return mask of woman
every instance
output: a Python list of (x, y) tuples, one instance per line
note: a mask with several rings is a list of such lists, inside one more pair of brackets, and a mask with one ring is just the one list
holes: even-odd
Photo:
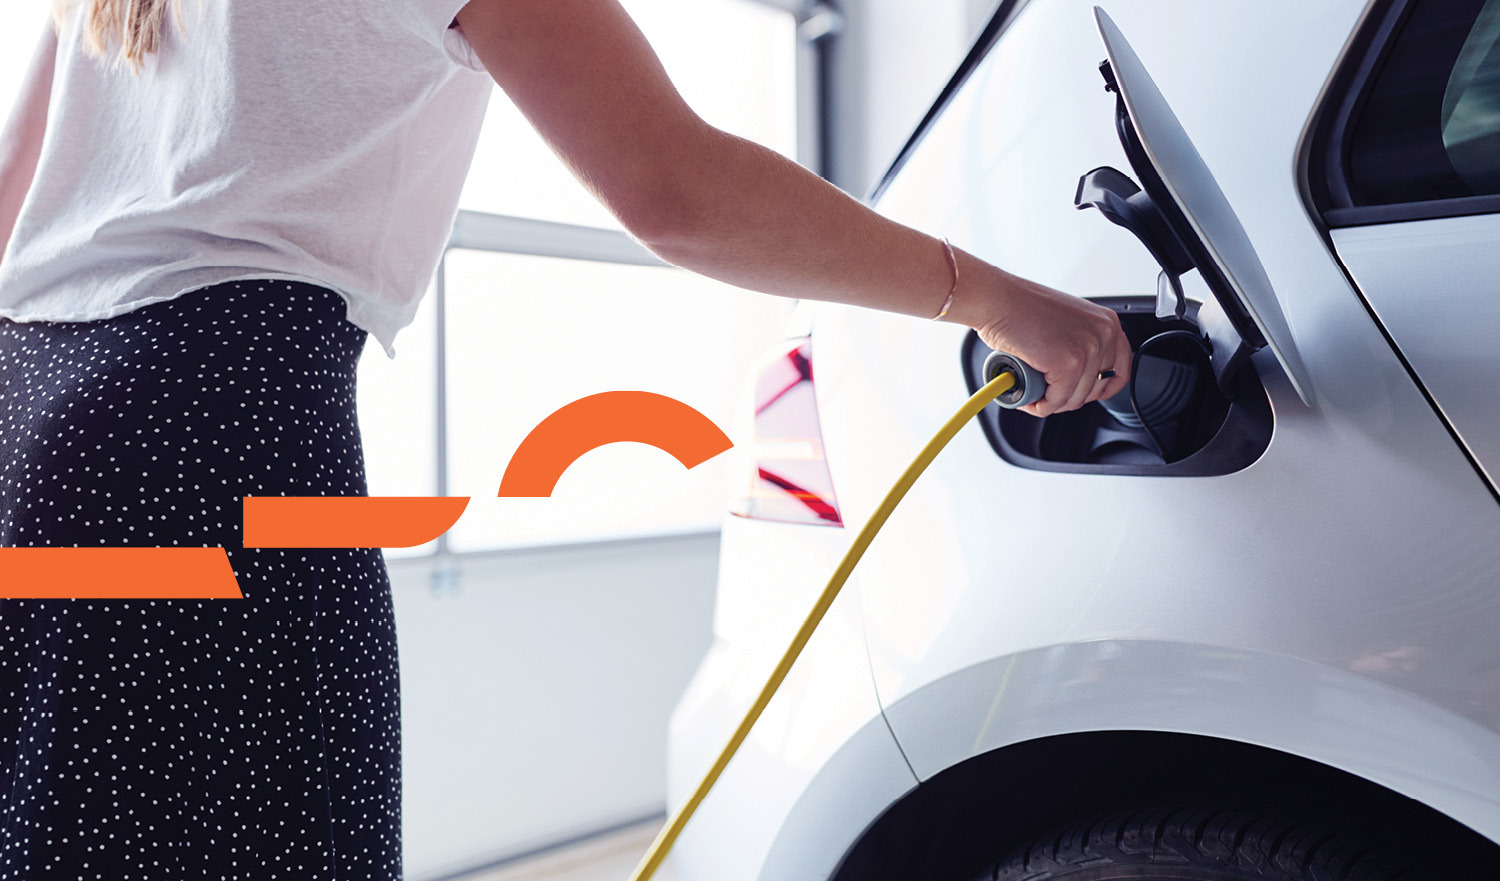
[(245, 597), (242, 603), (0, 600), (0, 878), (399, 878), (399, 703), (389, 587), (379, 550), (253, 551), (239, 547), (239, 499), (246, 495), (361, 495), (366, 489), (354, 404), (354, 369), (368, 333), (385, 347), (412, 317), (451, 225), (493, 77), (571, 168), (641, 242), (667, 261), (755, 291), (859, 305), (964, 324), (1047, 373), (1049, 393), (1030, 410), (1044, 416), (1116, 393), (1128, 379), (1130, 351), (1113, 312), (1008, 274), (938, 240), (882, 218), (778, 154), (709, 127), (684, 104), (617, 0), (258, 0), (254, 1), (82, 0), (58, 9), (0, 149), (0, 437), (0, 546), (226, 546)]

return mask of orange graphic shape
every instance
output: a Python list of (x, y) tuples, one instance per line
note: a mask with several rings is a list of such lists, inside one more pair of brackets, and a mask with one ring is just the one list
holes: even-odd
[(79, 599), (242, 599), (242, 594), (223, 547), (187, 548), (135, 547), (23, 547), (0, 549), (0, 599), (72, 598)]
[(573, 402), (552, 413), (529, 433), (508, 464), (498, 492), (499, 497), (549, 497), (563, 473), (581, 456), (597, 447), (616, 442), (636, 442), (651, 445), (669, 453), (688, 469), (734, 446), (728, 437), (712, 420), (688, 405), (670, 397), (642, 391), (616, 391), (592, 395)]
[(420, 545), (445, 533), (462, 516), (470, 497), (243, 497), (243, 546), (247, 548), (400, 548)]

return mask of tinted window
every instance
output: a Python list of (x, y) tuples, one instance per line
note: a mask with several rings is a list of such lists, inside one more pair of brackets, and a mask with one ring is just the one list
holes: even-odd
[(1388, 55), (1379, 68), (1367, 100), (1355, 122), (1350, 143), (1348, 180), (1355, 205), (1382, 205), (1500, 193), (1500, 0), (1420, 0), (1411, 4)]

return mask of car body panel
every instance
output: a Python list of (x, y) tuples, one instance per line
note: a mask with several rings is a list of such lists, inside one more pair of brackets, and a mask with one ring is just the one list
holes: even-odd
[(1106, 639), (1037, 648), (959, 670), (888, 708), (888, 717), (908, 742), (924, 744), (911, 758), (923, 779), (976, 755), (1042, 737), (1088, 731), (1138, 730), (1192, 734), (1232, 740), (1298, 755), (1349, 772), (1442, 809), (1453, 818), (1494, 839), (1500, 839), (1500, 738), (1495, 731), (1386, 684), (1387, 674), (1421, 664), (1420, 656), (1396, 651), (1363, 659), (1356, 673), (1280, 655), (1182, 643)]
[(1478, 215), (1336, 229), (1330, 232), (1338, 253), (1380, 321), (1494, 485), (1500, 486), (1500, 394), (1490, 362), (1500, 346), (1500, 215)]
[[(1294, 169), (1308, 120), (1366, 7), (1363, 0), (1215, 4), (1164, 0), (1105, 5), (1141, 56), (1233, 208), (1269, 279), (1305, 368), (1309, 407), (1269, 349), (1252, 357), (1275, 418), (1266, 452), (1242, 470), (1205, 478), (1033, 471), (1004, 462), (976, 424), (963, 429), (916, 484), (871, 546), (838, 604), (835, 632), (797, 663), (794, 680), (838, 683), (853, 691), (827, 707), (814, 700), (752, 736), (751, 757), (732, 765), (707, 821), (690, 827), (684, 880), (820, 878), (899, 791), (984, 753), (1031, 738), (1084, 731), (1143, 730), (1209, 735), (1285, 751), (1352, 772), (1422, 801), (1500, 842), (1500, 639), (1500, 506), (1378, 325), (1306, 207)], [(1096, 66), (1103, 57), (1089, 0), (1027, 3), (886, 187), (877, 209), (1018, 274), (1085, 297), (1153, 293), (1158, 267), (1131, 234), (1071, 204), (1078, 175), (1101, 165), (1128, 167)], [(845, 524), (861, 525), (912, 458), (968, 396), (960, 355), (966, 328), (822, 303), (813, 308), (813, 361), (824, 447)], [(757, 641), (783, 646), (848, 540), (835, 529), (728, 520), (719, 591), (722, 627), (736, 633), (708, 662), (748, 672), (743, 656)], [(732, 696), (710, 696), (721, 680), (701, 672), (674, 726), (673, 769), (681, 778), (732, 726), (754, 676), (719, 674)], [(880, 786), (862, 786), (855, 763), (866, 753)], [(753, 827), (754, 848), (724, 847), (718, 836), (735, 841)], [(1207, 300), (1207, 287), (1188, 275), (1189, 297)], [(881, 707), (895, 740), (878, 735)], [(803, 740), (781, 736), (793, 717)], [(912, 770), (898, 774), (893, 744)]]
[[(1432, 623), (1463, 619), (1493, 602), (1484, 580), (1497, 574), (1491, 545), (1500, 526), (1500, 511), (1383, 338), (1303, 209), (1291, 165), (1305, 120), (1362, 6), (1329, 4), (1312, 9), (1288, 3), (1236, 22), (1246, 46), (1264, 45), (1285, 30), (1286, 55), (1308, 69), (1277, 78), (1284, 95), (1259, 78), (1240, 95), (1220, 84), (1245, 81), (1222, 71), (1249, 60), (1184, 47), (1158, 80), (1170, 101), (1177, 90), (1198, 100), (1177, 108), (1188, 129), (1218, 104), (1276, 107), (1254, 115), (1259, 142), (1236, 146), (1237, 128), (1202, 140), (1200, 147), (1242, 219), (1283, 299), (1318, 395), (1316, 408), (1303, 408), (1267, 352), (1255, 357), (1276, 414), (1275, 434), (1263, 458), (1241, 472), (1217, 477), (1172, 479), (1030, 472), (1000, 462), (975, 426), (965, 430), (933, 466), (872, 547), (860, 573), (880, 690), (888, 703), (928, 681), (1011, 649), (1127, 634), (1303, 653), (1307, 657), (1345, 665), (1369, 651), (1367, 636), (1327, 626), (1353, 600), (1395, 635), (1417, 625), (1409, 607), (1432, 605)], [(891, 479), (966, 394), (956, 360), (962, 328), (913, 326), (906, 319), (847, 307), (823, 307), (816, 325), (825, 444), (847, 518), (856, 523), (873, 509)], [(1144, 254), (1126, 233), (1083, 211), (1093, 230), (1055, 219), (1070, 207), (1062, 178), (1098, 162), (1052, 166), (1070, 137), (1011, 151), (1028, 178), (1056, 177), (1053, 202), (1002, 211), (1012, 173), (992, 162), (981, 179), (942, 179), (943, 170), (975, 167), (947, 149), (918, 150), (878, 207), (899, 219), (938, 234), (961, 229), (964, 242), (1002, 265), (1029, 264), (1038, 280), (1080, 293), (1120, 292), (1123, 280), (1149, 292), (1155, 268), (1116, 260), (1110, 236)], [(1028, 5), (1006, 36), (1047, 46), (1093, 38), (1085, 2)], [(1276, 601), (1326, 624), (1283, 635), (1263, 626)], [(995, 112), (958, 113), (960, 97), (937, 127), (996, 126)], [(1196, 60), (1218, 67), (1212, 95), (1181, 86)], [(1024, 214), (1029, 223), (979, 229), (965, 219), (983, 212)], [(1094, 143), (1111, 140), (1109, 98), (1090, 80), (1105, 127)], [(1336, 578), (1346, 597), (1325, 596), (1304, 586)], [(1454, 587), (1415, 598), (1408, 591), (1435, 578)], [(1018, 607), (1009, 600), (1035, 583), (1046, 588)], [(1215, 584), (1175, 603), (1183, 584)], [(927, 197), (933, 193), (963, 193), (955, 207)], [(997, 538), (962, 524), (994, 521)], [(1114, 596), (1105, 589), (1113, 582), (1131, 586), (1131, 596)], [(996, 582), (993, 590), (972, 589), (981, 572)], [(928, 140), (971, 141), (935, 131)], [(939, 632), (950, 618), (966, 631)], [(1113, 599), (1107, 615), (1088, 612)], [(1073, 36), (1043, 38), (1048, 27)], [(980, 605), (956, 612), (954, 602)]]
[[(1500, 724), (1500, 708), (1477, 670), (1500, 669), (1500, 645), (1490, 637), (1500, 625), (1500, 509), (1388, 349), (1352, 358), (1344, 382), (1358, 397), (1323, 394), (1316, 412), (1302, 406), (1271, 360), (1266, 387), (1278, 409), (1276, 433), (1262, 458), (1241, 472), (1210, 478), (1123, 477), (1029, 471), (1003, 463), (976, 426), (965, 428), (916, 485), (867, 553), (858, 576), (878, 690), (887, 707), (951, 673), (996, 657), (1050, 645), (1114, 638), (1154, 639), (1290, 655), (1341, 669), (1359, 669), (1369, 658), (1396, 651), (1416, 653), (1409, 670), (1392, 671), (1388, 682), (1494, 727)], [(925, 439), (909, 427), (940, 425), (952, 400), (962, 400), (953, 335), (911, 331), (883, 316), (862, 312), (831, 316), (817, 328), (821, 352), (848, 365), (823, 375), (866, 369), (875, 381), (825, 396), (825, 438), (846, 517), (860, 523), (878, 501), (882, 480), (854, 481), (856, 473), (895, 475)], [(888, 367), (869, 355), (901, 346), (910, 358), (904, 381), (935, 390), (926, 396), (892, 396), (878, 380)], [(893, 728), (915, 766), (923, 768), (922, 747), (893, 719)], [(839, 437), (857, 424), (859, 437)]]
[[(837, 599), (781, 688), (680, 839), (670, 859), (679, 877), (735, 881), (758, 878), (815, 878), (830, 875), (850, 843), (893, 802), (917, 784), (880, 712), (870, 676), (857, 597), (851, 590)], [(759, 610), (737, 609), (721, 598), (715, 642), (673, 714), (668, 788), (669, 804), (679, 805), (697, 783), (756, 696), (852, 537), (844, 528), (793, 527), (788, 538), (786, 525), (727, 517), (721, 547), (721, 579), (733, 581), (738, 573), (755, 573), (757, 588), (743, 593)], [(768, 533), (777, 553), (767, 557)]]

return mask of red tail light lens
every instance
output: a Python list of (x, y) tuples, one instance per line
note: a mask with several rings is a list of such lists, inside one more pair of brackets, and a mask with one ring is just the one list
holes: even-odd
[(747, 492), (730, 506), (733, 514), (749, 518), (808, 524), (842, 526), (824, 451), (816, 405), (811, 362), (811, 337), (791, 340), (772, 354), (760, 369), (755, 379), (753, 452), (754, 464)]

